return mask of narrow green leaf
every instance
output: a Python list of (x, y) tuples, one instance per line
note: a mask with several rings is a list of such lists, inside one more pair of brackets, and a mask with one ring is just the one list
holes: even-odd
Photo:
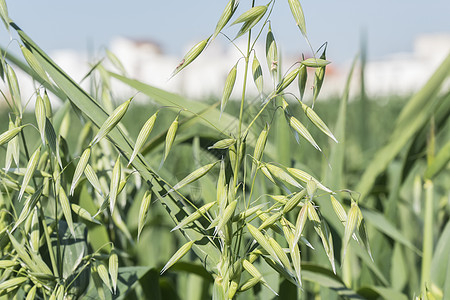
[[(367, 299), (374, 299), (378, 298), (385, 299), (407, 300), (408, 298), (405, 294), (391, 288), (387, 288), (382, 286), (376, 286), (370, 285), (372, 286), (365, 286), (357, 290), (358, 294)], [(423, 298), (430, 300), (434, 298)]]
[(373, 262), (373, 259), (370, 247), (368, 235), (367, 230), (363, 216), (358, 206), (358, 220), (357, 229), (360, 237), (369, 255)]
[(107, 56), (110, 61), (118, 70), (124, 74), (126, 73), (125, 67), (124, 67), (122, 63), (113, 52), (112, 52), (107, 49), (105, 51)]
[(450, 259), (448, 253), (450, 253), (450, 222), (447, 222), (444, 229), (441, 231), (441, 235), (437, 241), (432, 260), (431, 265), (431, 278), (434, 283), (439, 287), (444, 287), (444, 292), (443, 299), (446, 299), (449, 295), (450, 290), (448, 285), (450, 282)]
[(450, 160), (450, 141), (448, 141), (439, 151), (435, 157), (432, 162), (427, 168), (425, 172), (424, 179), (430, 179), (434, 178), (437, 174), (443, 170)]
[(326, 287), (334, 291), (339, 295), (345, 299), (363, 299), (360, 295), (353, 290), (347, 287), (341, 278), (328, 269), (318, 265), (307, 263), (302, 263), (302, 276), (305, 281), (307, 281), (319, 284), (321, 286)]
[(385, 171), (390, 161), (392, 161), (415, 134), (429, 121), (431, 116), (443, 101), (448, 101), (449, 97), (436, 97), (439, 91), (441, 86), (445, 80), (450, 74), (450, 53), (444, 60), (420, 91), (415, 94), (405, 106), (401, 112), (387, 144), (377, 152), (366, 168), (358, 184), (354, 189), (361, 193), (361, 197), (360, 201), (368, 195), (372, 188), (378, 175)]
[(393, 225), (390, 221), (386, 219), (384, 215), (378, 212), (366, 209), (363, 209), (362, 212), (364, 219), (370, 223), (373, 226), (394, 240), (402, 244), (415, 252), (419, 254), (420, 252), (413, 244), (410, 240), (401, 233), (399, 229)]

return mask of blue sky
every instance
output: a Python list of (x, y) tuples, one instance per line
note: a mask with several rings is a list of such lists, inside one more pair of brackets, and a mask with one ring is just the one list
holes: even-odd
[[(120, 36), (152, 40), (158, 43), (169, 53), (183, 56), (186, 45), (203, 39), (211, 34), (227, 0), (171, 0), (165, 1), (143, 0), (120, 1), (116, 0), (80, 0), (76, 1), (48, 0), (33, 1), (27, 0), (7, 0), (10, 17), (46, 51), (71, 48), (82, 51), (100, 49), (108, 44), (113, 37)], [(334, 0), (301, 0), (305, 15), (308, 34), (313, 46), (317, 48), (324, 42), (328, 42), (328, 58), (338, 62), (349, 60), (358, 52), (361, 36), (365, 32), (367, 37), (369, 58), (378, 58), (393, 52), (412, 52), (414, 37), (420, 34), (431, 33), (450, 33), (450, 0), (419, 1), (415, 0), (379, 0), (375, 1), (353, 0), (338, 1)], [(293, 20), (286, 0), (277, 0), (272, 18), (272, 28), (279, 46), (289, 53), (308, 53), (308, 48)], [(10, 39), (4, 29), (0, 29), (0, 45), (5, 46)], [(241, 0), (241, 12), (248, 8), (251, 1)], [(237, 29), (230, 28), (226, 31), (233, 35)], [(257, 0), (256, 4), (264, 4), (267, 2)]]

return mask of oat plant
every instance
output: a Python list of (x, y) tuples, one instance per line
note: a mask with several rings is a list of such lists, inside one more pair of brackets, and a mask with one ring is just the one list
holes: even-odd
[[(260, 4), (229, 0), (212, 34), (191, 48), (174, 71), (172, 77), (190, 65), (218, 38), (227, 38), (243, 57), (231, 63), (220, 102), (213, 105), (191, 102), (106, 69), (102, 63), (95, 64), (86, 77), (99, 87), (89, 94), (57, 65), (9, 18), (5, 1), (0, 1), (0, 14), (7, 30), (19, 36), (8, 46), (19, 45), (25, 63), (2, 50), (1, 74), (6, 86), (1, 94), (10, 111), (7, 130), (0, 135), (0, 142), (5, 158), (5, 167), (1, 170), (0, 217), (1, 258), (0, 263), (0, 294), (9, 298), (66, 299), (125, 297), (134, 290), (136, 281), (155, 275), (143, 267), (133, 266), (127, 249), (140, 242), (152, 205), (163, 205), (172, 220), (172, 234), (182, 234), (184, 241), (159, 269), (160, 275), (179, 265), (183, 256), (191, 252), (213, 279), (211, 295), (213, 299), (234, 299), (254, 288), (262, 287), (276, 295), (281, 292), (266, 275), (269, 269), (301, 293), (305, 280), (325, 285), (348, 297), (360, 297), (338, 277), (350, 240), (356, 240), (371, 255), (365, 221), (354, 193), (348, 192), (350, 208), (345, 210), (338, 196), (320, 180), (295, 165), (279, 163), (269, 138), (274, 135), (274, 125), (283, 122), (288, 130), (285, 134), (296, 140), (299, 149), (310, 147), (321, 152), (326, 145), (319, 145), (310, 130), (315, 127), (335, 144), (339, 142), (314, 108), (327, 72), (326, 45), (315, 50), (309, 42), (302, 8), (299, 0), (288, 0), (291, 14), (313, 56), (283, 68), (276, 40), (271, 28), (271, 13), (277, 8), (275, 0)], [(134, 104), (132, 97), (115, 106), (112, 100), (111, 77), (123, 81), (161, 106), (148, 116), (134, 141), (121, 122)], [(190, 164), (191, 169), (171, 173), (168, 166), (177, 154), (181, 138), (188, 136), (193, 124), (214, 132), (208, 145), (192, 146), (202, 158), (199, 165)], [(326, 197), (345, 233), (340, 241), (342, 252), (338, 261), (331, 230), (316, 201), (317, 197)], [(304, 248), (314, 248), (305, 233), (313, 230), (327, 256), (327, 268), (305, 264), (302, 259)], [(22, 99), (13, 64), (25, 70), (34, 79), (36, 90), (31, 99)], [(137, 228), (132, 233), (123, 220), (133, 201), (138, 201)], [(74, 112), (82, 124), (76, 145), (68, 144)], [(236, 116), (228, 113), (231, 91), (238, 86), (241, 92)], [(250, 84), (255, 84), (259, 92), (257, 110), (253, 115), (244, 113), (256, 101), (247, 91)], [(56, 112), (51, 106), (51, 97), (59, 98), (63, 105)], [(200, 197), (193, 197), (192, 189), (197, 183), (204, 186)], [(34, 109), (35, 120), (24, 121), (24, 111)], [(112, 53), (106, 54), (119, 71), (124, 69)], [(308, 74), (314, 74), (311, 96), (306, 81)], [(257, 42), (265, 44), (265, 52), (259, 53), (254, 49)], [(244, 48), (237, 47), (239, 38), (247, 42)], [(236, 82), (237, 74), (243, 74), (243, 82)], [(149, 290), (141, 281), (143, 296)], [(162, 122), (163, 116), (171, 117), (170, 122)], [(162, 127), (158, 134), (152, 130)]]

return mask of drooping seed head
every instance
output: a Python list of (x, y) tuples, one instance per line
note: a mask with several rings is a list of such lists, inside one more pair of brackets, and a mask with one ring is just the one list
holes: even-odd
[(132, 154), (130, 157), (128, 165), (129, 166), (140, 151), (142, 147), (148, 138), (153, 128), (159, 111), (158, 111), (152, 115), (146, 122), (141, 129), (138, 135), (134, 149)]
[(230, 97), (235, 84), (237, 73), (237, 62), (230, 71), (227, 76), (221, 100), (221, 105), (220, 109), (221, 113), (222, 114)]
[(91, 147), (87, 147), (83, 152), (77, 165), (74, 173), (72, 182), (70, 190), (70, 195), (73, 195), (73, 193), (77, 184), (81, 177), (89, 161), (91, 153)]
[(224, 139), (220, 140), (212, 145), (213, 146), (208, 147), (208, 149), (226, 149), (235, 144), (236, 143), (236, 139), (228, 138), (229, 139)]
[(133, 99), (133, 97), (131, 97), (131, 98), (116, 108), (113, 112), (106, 120), (102, 125), (99, 130), (97, 134), (93, 139), (91, 143), (91, 146), (95, 144), (108, 134), (114, 127), (118, 124), (125, 114), (130, 104)]
[(297, 26), (298, 26), (301, 32), (305, 37), (307, 36), (305, 20), (302, 8), (299, 0), (288, 0), (289, 5), (293, 16)]
[(216, 39), (215, 38), (219, 33), (226, 25), (227, 24), (234, 13), (236, 9), (237, 5), (235, 5), (235, 0), (229, 0), (216, 26), (216, 28), (214, 33), (212, 37), (212, 39)]
[(192, 247), (195, 241), (190, 241), (186, 243), (173, 255), (162, 269), (160, 273), (161, 274), (162, 274), (169, 268), (183, 257)]
[(255, 54), (253, 60), (252, 65), (252, 69), (253, 79), (260, 95), (262, 95), (263, 91), (263, 76), (261, 66)]
[(181, 62), (176, 68), (173, 73), (171, 77), (175, 75), (195, 60), (201, 53), (206, 47), (211, 37), (211, 36), (207, 38), (198, 43), (191, 48), (184, 57)]

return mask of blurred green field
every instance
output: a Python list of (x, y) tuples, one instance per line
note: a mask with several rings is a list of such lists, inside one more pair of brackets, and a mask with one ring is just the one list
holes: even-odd
[[(260, 21), (264, 21), (260, 34), (267, 29), (266, 57), (275, 85), (264, 103), (243, 93), (242, 99), (229, 100), (226, 109), (220, 110), (232, 92), (230, 86), (222, 99), (192, 101), (107, 69), (107, 61), (121, 71), (121, 65), (111, 53), (91, 69), (86, 78), (92, 81), (93, 91), (85, 91), (59, 68), (8, 16), (5, 5), (0, 6), (0, 16), (8, 28), (16, 31), (23, 58), (16, 58), (2, 48), (1, 74), (6, 83), (2, 96), (9, 109), (0, 111), (0, 299), (183, 299), (195, 300), (250, 299), (258, 300), (281, 299), (450, 299), (450, 92), (446, 83), (450, 77), (450, 55), (446, 58), (424, 86), (411, 96), (376, 98), (348, 98), (351, 75), (341, 97), (302, 103), (284, 89), (298, 77), (300, 100), (305, 89), (300, 78), (307, 68), (315, 69), (313, 94), (317, 96), (328, 63), (325, 59), (326, 43), (319, 58), (304, 59), (286, 75), (279, 73), (275, 39), (263, 19), (271, 3), (255, 7), (236, 20), (242, 27), (237, 36), (245, 34)], [(40, 85), (30, 101), (35, 101), (37, 110), (22, 113), (23, 101), (19, 94), (14, 69), (20, 69)], [(236, 2), (230, 1), (213, 35), (191, 48), (174, 73), (178, 72), (192, 62), (225, 26), (231, 17)], [(114, 98), (111, 80), (119, 80), (137, 92), (141, 102)], [(302, 34), (306, 37), (305, 22), (299, 1), (290, 0), (289, 5)], [(138, 148), (136, 141), (145, 122), (157, 112), (156, 124)], [(251, 70), (255, 84), (262, 78), (259, 62), (253, 59)], [(242, 52), (248, 73), (253, 51), (249, 32), (247, 53)], [(47, 90), (63, 105), (53, 110), (45, 99)], [(235, 82), (231, 71), (225, 82)], [(136, 148), (140, 154), (130, 162)], [(248, 84), (244, 75), (243, 91)]]
[[(346, 124), (346, 172), (348, 187), (355, 186), (365, 167), (374, 153), (386, 143), (394, 127), (396, 118), (407, 101), (408, 97), (391, 96), (382, 98), (369, 99), (363, 104), (366, 111), (362, 112), (360, 99), (356, 97), (349, 102)], [(314, 174), (320, 177), (323, 173), (330, 153), (329, 147), (324, 146), (323, 154), (304, 142), (300, 144), (291, 141), (294, 134), (290, 128), (281, 125), (279, 131), (270, 135), (269, 138), (273, 144), (277, 144), (278, 133), (283, 132), (287, 135), (282, 143), (289, 143), (282, 147), (284, 161), (293, 160), (299, 162), (305, 162), (305, 166)], [(148, 104), (134, 103), (122, 121), (124, 127), (132, 137), (136, 138), (142, 125), (159, 107), (148, 98)], [(325, 123), (330, 124), (330, 129), (334, 130), (332, 124), (336, 122), (340, 99), (334, 98), (332, 99), (321, 99), (317, 102), (315, 107)], [(83, 125), (75, 112), (70, 111), (70, 128), (68, 132), (67, 141), (69, 147), (77, 148), (79, 135)], [(165, 114), (155, 126), (153, 132), (157, 135), (165, 131), (176, 116), (175, 112)], [(309, 126), (308, 128), (316, 138), (319, 145), (325, 145), (333, 143), (315, 127)], [(192, 135), (198, 134), (205, 137), (204, 141), (206, 147), (208, 134), (204, 127), (197, 125), (192, 128)], [(257, 111), (260, 105), (259, 101), (255, 100), (246, 112), (246, 118), (250, 119)], [(271, 122), (277, 108), (273, 108), (269, 111), (272, 115), (266, 114), (263, 120), (257, 126), (258, 130), (262, 130), (265, 122)], [(237, 100), (230, 100), (229, 107), (229, 114), (237, 115), (239, 111), (239, 105)], [(34, 112), (28, 112), (23, 115), (24, 122), (33, 122), (35, 118)], [(1, 120), (8, 120), (8, 110), (0, 110), (0, 116)], [(8, 123), (3, 121), (0, 125), (0, 131), (6, 131)], [(210, 99), (201, 101), (212, 105), (220, 99)], [(292, 103), (293, 111), (300, 111), (301, 107), (297, 103)], [(30, 134), (31, 142), (38, 142), (38, 136)], [(230, 132), (237, 124), (230, 123)], [(0, 163), (4, 163), (4, 157), (0, 157)], [(210, 130), (210, 136), (214, 138), (214, 133)], [(122, 99), (116, 99), (118, 103)], [(306, 117), (301, 120), (306, 121)]]

